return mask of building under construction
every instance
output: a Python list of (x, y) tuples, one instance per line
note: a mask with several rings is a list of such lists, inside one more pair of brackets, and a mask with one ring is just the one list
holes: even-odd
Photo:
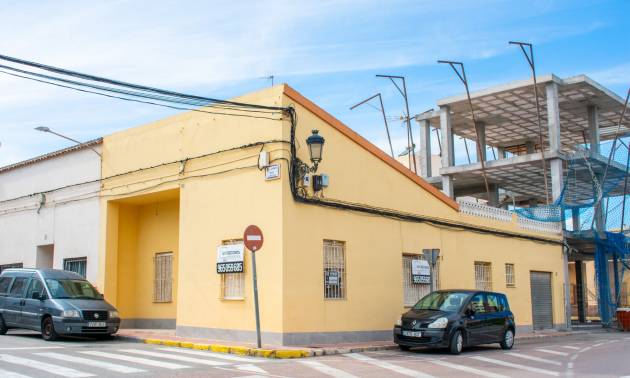
[[(459, 198), (464, 211), (484, 212), (497, 219), (505, 216), (502, 211), (516, 212), (520, 220), (535, 228), (556, 229), (565, 235), (569, 278), (566, 282), (565, 298), (554, 300), (564, 300), (575, 321), (583, 322), (598, 319), (608, 326), (614, 319), (615, 307), (628, 306), (630, 279), (624, 273), (629, 267), (627, 196), (628, 192), (628, 164), (629, 158), (627, 138), (630, 134), (630, 114), (626, 113), (627, 100), (584, 75), (562, 79), (554, 75), (537, 76), (536, 93), (533, 79), (514, 82), (437, 101), (437, 108), (415, 116), (420, 128), (419, 174), (450, 197)], [(467, 157), (464, 164), (456, 164), (455, 137), (464, 138)], [(439, 130), (439, 146), (431, 146), (431, 131)], [(431, 174), (436, 171), (434, 153), (441, 155), (439, 175)], [(462, 197), (475, 199), (475, 204), (467, 204)]]

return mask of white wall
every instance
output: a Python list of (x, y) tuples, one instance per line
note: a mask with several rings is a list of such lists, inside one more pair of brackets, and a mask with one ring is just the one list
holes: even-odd
[[(36, 267), (38, 246), (54, 245), (53, 268), (63, 269), (63, 259), (87, 256), (87, 279), (94, 282), (97, 276), (99, 221), (99, 206), (98, 193), (100, 186), (100, 157), (87, 147), (52, 158), (0, 173), (0, 264), (23, 263), (25, 267)], [(41, 192), (45, 195), (45, 204), (40, 209), (40, 203), (43, 199)], [(96, 151), (100, 150), (100, 146), (95, 146)]]

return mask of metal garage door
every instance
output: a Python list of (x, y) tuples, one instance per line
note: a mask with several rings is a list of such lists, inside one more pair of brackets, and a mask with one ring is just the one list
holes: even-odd
[(530, 279), (532, 303), (533, 325), (534, 330), (537, 330), (553, 328), (552, 303), (552, 292), (551, 273), (545, 272), (536, 272), (532, 271), (530, 274)]

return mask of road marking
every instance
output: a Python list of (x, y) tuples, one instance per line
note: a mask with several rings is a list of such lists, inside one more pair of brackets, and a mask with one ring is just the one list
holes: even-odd
[(312, 368), (323, 374), (336, 378), (359, 378), (352, 374), (346, 372), (342, 370), (335, 368), (329, 366), (319, 362), (311, 360), (300, 360), (299, 362), (302, 364)]
[(236, 365), (235, 368), (239, 370), (256, 373), (267, 374), (267, 371), (259, 367), (252, 364), (244, 364), (242, 365)]
[(470, 358), (482, 361), (499, 365), (528, 371), (543, 374), (554, 376), (559, 376), (558, 372), (537, 368), (503, 361), (479, 356), (472, 356), (468, 358)]
[(424, 378), (429, 378), (433, 376), (427, 374), (403, 367), (398, 366), (387, 362), (378, 360), (358, 353), (352, 353), (350, 354), (346, 354), (345, 356), (364, 362), (369, 363), (373, 365), (378, 367), (396, 372), (400, 374), (413, 377)]
[(603, 345), (604, 343), (605, 345), (605, 342), (602, 342), (592, 345), (592, 347), (599, 347)]
[(0, 361), (14, 364), (26, 366), (31, 368), (45, 371), (50, 374), (54, 374), (70, 378), (77, 378), (88, 377), (95, 376), (92, 374), (83, 372), (73, 369), (57, 365), (45, 363), (38, 361), (14, 356), (10, 355), (2, 354), (0, 356)]
[(542, 352), (544, 353), (556, 355), (563, 356), (568, 356), (569, 354), (569, 353), (557, 351), (546, 349), (538, 348), (540, 349), (536, 349), (536, 351)]
[(64, 349), (64, 347), (60, 346), (50, 346), (46, 347), (16, 347), (12, 348), (6, 347), (8, 348), (0, 348), (1, 351), (8, 351), (27, 350), (31, 350), (50, 349)]
[(591, 349), (591, 346), (587, 347), (586, 347), (580, 350), (578, 353), (582, 353), (587, 351)]
[(147, 372), (144, 370), (125, 366), (102, 361), (73, 356), (52, 352), (46, 352), (44, 353), (37, 353), (37, 355), (54, 359), (86, 365), (90, 366), (97, 367), (116, 372), (124, 374)]
[(201, 364), (211, 366), (222, 366), (229, 365), (229, 363), (220, 361), (216, 361), (205, 359), (196, 358), (184, 356), (167, 354), (168, 353), (153, 352), (144, 350), (130, 349), (122, 349), (124, 350), (119, 350), (120, 352), (137, 354), (146, 356), (162, 358), (175, 360), (185, 362)]
[(578, 354), (575, 354), (571, 356), (571, 361), (575, 361), (579, 356)]
[(215, 358), (238, 362), (262, 363), (269, 362), (264, 359), (259, 359), (242, 357), (226, 354), (203, 351), (185, 349), (169, 348), (157, 348), (157, 350), (161, 350), (171, 352), (175, 352), (184, 354)]
[(580, 348), (579, 347), (571, 346), (562, 346), (562, 348), (570, 349), (575, 350), (580, 350)]
[(463, 371), (470, 373), (475, 374), (486, 377), (495, 378), (507, 378), (507, 376), (486, 371), (475, 368), (469, 367), (464, 365), (456, 364), (440, 360), (431, 360), (432, 363), (450, 368)]
[(534, 361), (544, 363), (552, 364), (555, 365), (560, 366), (563, 364), (560, 362), (551, 360), (533, 356), (521, 353), (510, 352), (506, 353), (506, 354), (511, 356), (520, 358)]
[(1, 369), (0, 370), (0, 376), (2, 376), (4, 378), (31, 378), (31, 377), (17, 373)]
[(573, 369), (574, 362), (573, 364), (573, 362), (569, 362), (567, 366), (568, 369)]
[(172, 370), (180, 369), (189, 368), (189, 366), (168, 362), (164, 362), (158, 361), (142, 358), (130, 356), (97, 351), (82, 351), (81, 353), (99, 357), (103, 357), (142, 364), (150, 366), (164, 368)]

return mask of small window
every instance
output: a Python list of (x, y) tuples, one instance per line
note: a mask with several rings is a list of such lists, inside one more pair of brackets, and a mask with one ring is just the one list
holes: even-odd
[[(245, 297), (245, 272), (239, 272), (237, 273), (221, 273), (221, 298), (225, 300), (243, 300)], [(241, 244), (243, 243), (242, 239), (234, 239), (225, 241), (221, 244), (226, 245)]]
[(37, 293), (40, 295), (45, 294), (45, 291), (42, 283), (39, 279), (35, 278), (33, 278), (29, 284), (29, 288), (27, 292), (26, 298), (31, 299), (33, 299), (33, 293)]
[(506, 285), (508, 287), (515, 287), (515, 269), (514, 264), (508, 263), (505, 264)]
[(345, 250), (345, 242), (328, 240), (324, 240), (323, 251), (324, 295), (324, 299), (346, 299), (346, 273)]
[(26, 282), (27, 284), (29, 278), (25, 277), (16, 277), (14, 280), (10, 290), (9, 295), (13, 297), (22, 297), (26, 288)]
[(410, 307), (416, 304), (421, 298), (430, 293), (430, 283), (414, 283), (412, 271), (412, 260), (423, 260), (423, 257), (418, 255), (403, 255), (403, 290), (404, 306)]
[(0, 278), (0, 294), (5, 294), (9, 291), (8, 290), (13, 278), (11, 277), (4, 277)]
[(86, 276), (87, 261), (87, 257), (82, 257), (78, 258), (72, 258), (64, 259), (64, 270), (74, 272), (80, 275), (85, 278)]
[(474, 262), (475, 274), (475, 286), (477, 290), (492, 291), (491, 263), (486, 262)]
[(7, 269), (16, 268), (23, 268), (23, 264), (21, 263), (14, 263), (12, 264), (8, 264), (0, 265), (0, 274), (3, 270)]
[(164, 253), (157, 253), (154, 258), (154, 303), (165, 303), (172, 302), (172, 280), (173, 258), (172, 252), (168, 252)]

